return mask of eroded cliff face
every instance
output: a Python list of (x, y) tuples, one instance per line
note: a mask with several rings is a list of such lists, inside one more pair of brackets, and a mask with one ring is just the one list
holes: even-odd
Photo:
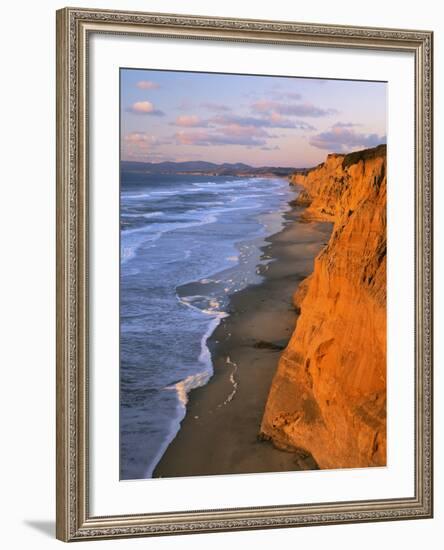
[(272, 440), (277, 447), (289, 450), (304, 449), (310, 452), (321, 468), (334, 468), (380, 466), (386, 465), (386, 147), (380, 147), (348, 155), (329, 155), (324, 163), (302, 175), (295, 175), (292, 182), (304, 186), (303, 201), (308, 205), (304, 213), (305, 219), (333, 221), (331, 239), (315, 260), (314, 271), (299, 287), (294, 296), (295, 304), (300, 311), (295, 330), (289, 343), (282, 355), (269, 394), (261, 428), (262, 435)]

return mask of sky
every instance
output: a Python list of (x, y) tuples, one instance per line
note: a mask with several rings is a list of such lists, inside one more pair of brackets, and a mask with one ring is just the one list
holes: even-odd
[(386, 141), (386, 82), (336, 80), (171, 71), (128, 69), (120, 69), (121, 95), (121, 160), (150, 162), (203, 160), (218, 163), (242, 162), (254, 166), (284, 166), (300, 168), (313, 166), (323, 161), (329, 152), (344, 153), (375, 146)]

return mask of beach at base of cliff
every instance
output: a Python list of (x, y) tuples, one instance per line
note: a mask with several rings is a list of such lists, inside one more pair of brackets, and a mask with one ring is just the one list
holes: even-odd
[(153, 477), (176, 477), (206, 475), (279, 472), (316, 469), (317, 465), (310, 454), (302, 450), (290, 452), (277, 449), (268, 441), (261, 440), (259, 436), (266, 401), (281, 353), (292, 335), (297, 317), (292, 298), (300, 282), (312, 272), (314, 259), (330, 238), (332, 224), (319, 222), (304, 223), (300, 218), (303, 209), (296, 206), (285, 214), (285, 224), (282, 230), (267, 239), (267, 243), (262, 249), (262, 256), (270, 262), (259, 267), (263, 280), (260, 284), (248, 286), (231, 297), (229, 315), (223, 319), (208, 341), (215, 373), (207, 384), (189, 393), (186, 414), (176, 437), (169, 446), (154, 471)]

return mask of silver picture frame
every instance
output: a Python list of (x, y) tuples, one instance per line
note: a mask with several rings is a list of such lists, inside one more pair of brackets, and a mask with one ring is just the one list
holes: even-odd
[[(428, 31), (343, 26), (169, 14), (67, 8), (57, 11), (57, 405), (57, 490), (56, 523), (57, 538), (63, 541), (210, 532), (410, 519), (431, 518), (433, 513), (432, 414), (432, 182), (433, 175), (432, 132), (433, 83), (432, 78), (433, 33)], [(162, 36), (200, 40), (232, 41), (391, 51), (410, 52), (415, 58), (415, 329), (415, 489), (413, 497), (375, 500), (190, 511), (94, 517), (89, 512), (88, 435), (88, 217), (95, 215), (88, 205), (88, 102), (87, 98), (88, 40), (92, 33), (149, 36)]]

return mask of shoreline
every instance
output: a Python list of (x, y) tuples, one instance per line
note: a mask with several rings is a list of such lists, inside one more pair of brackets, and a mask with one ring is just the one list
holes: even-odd
[(286, 346), (295, 326), (297, 312), (291, 300), (299, 285), (313, 270), (314, 259), (329, 239), (332, 225), (324, 222), (307, 222), (300, 217), (304, 209), (289, 202), (290, 210), (283, 214), (284, 228), (266, 239), (266, 244), (261, 247), (261, 258), (272, 259), (264, 265), (259, 264), (258, 269), (263, 279), (261, 283), (249, 286), (230, 296), (229, 315), (223, 318), (207, 341), (213, 364), (213, 376), (205, 385), (192, 390), (188, 396), (187, 410), (178, 432), (154, 470), (153, 477), (170, 477), (305, 470), (318, 468), (311, 455), (303, 451), (289, 452), (277, 449), (269, 441), (261, 441), (259, 435), (261, 422), (268, 394), (281, 352)]

